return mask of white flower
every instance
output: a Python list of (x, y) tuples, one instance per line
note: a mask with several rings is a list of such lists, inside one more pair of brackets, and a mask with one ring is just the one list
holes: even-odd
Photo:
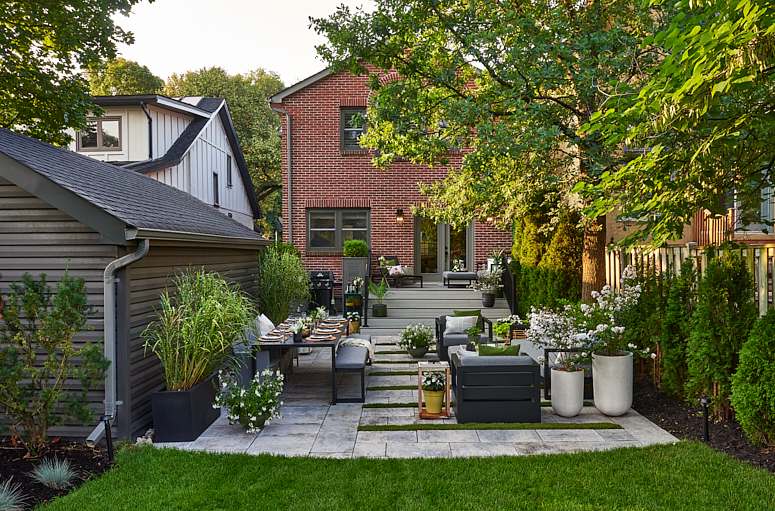
[(581, 352), (581, 356), (585, 358), (586, 357), (588, 356), (586, 352)]
[(636, 347), (636, 345), (632, 343), (628, 343), (628, 348), (633, 349), (637, 348)]
[(644, 354), (648, 354), (650, 352), (650, 348), (647, 347), (643, 350)]

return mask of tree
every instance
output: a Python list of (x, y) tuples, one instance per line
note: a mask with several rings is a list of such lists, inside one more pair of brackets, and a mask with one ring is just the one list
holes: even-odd
[[(553, 217), (585, 204), (570, 193), (577, 182), (595, 182), (622, 162), (619, 150), (605, 145), (601, 136), (585, 134), (578, 128), (596, 113), (611, 108), (611, 103), (622, 100), (616, 91), (630, 90), (657, 61), (658, 52), (640, 49), (641, 38), (664, 24), (660, 14), (635, 1), (550, 2), (434, 0), (377, 0), (377, 9), (372, 14), (341, 7), (327, 19), (312, 19), (313, 26), (330, 40), (317, 51), (336, 70), (369, 75), (372, 100), (368, 112), (369, 129), (363, 143), (380, 151), (376, 164), (386, 168), (397, 156), (427, 165), (448, 164), (448, 153), (452, 147), (464, 147), (463, 167), (451, 170), (443, 182), (423, 184), (421, 190), (430, 197), (421, 211), (432, 218), (459, 225), (493, 216), (507, 224), (538, 206), (548, 206)], [(604, 216), (592, 215), (582, 219), (585, 228), (583, 258), (583, 299), (591, 300), (591, 291), (603, 286), (606, 234)], [(378, 78), (384, 70), (394, 70), (387, 80)]]
[(599, 214), (619, 208), (624, 216), (641, 218), (643, 227), (623, 240), (628, 246), (645, 240), (657, 247), (670, 238), (678, 238), (697, 211), (704, 210), (716, 218), (725, 214), (734, 201), (740, 210), (752, 213), (743, 223), (773, 223), (757, 219), (763, 199), (771, 202), (775, 178), (772, 171), (775, 164), (775, 83), (772, 76), (775, 71), (775, 7), (770, 1), (744, 0), (729, 3), (722, 0), (681, 1), (677, 4), (681, 13), (670, 28), (645, 39), (644, 45), (655, 43), (663, 46), (665, 58), (640, 92), (636, 102), (625, 109), (618, 109), (594, 120), (589, 132), (597, 130), (607, 136), (609, 144), (637, 148), (640, 155), (621, 169), (608, 175), (600, 182), (577, 188), (581, 193), (597, 196), (589, 214)]
[(71, 141), (72, 137), (66, 133), (67, 129), (86, 129), (87, 114), (95, 108), (88, 94), (88, 85), (78, 72), (104, 60), (116, 57), (116, 43), (132, 44), (133, 36), (116, 25), (112, 18), (117, 13), (128, 15), (131, 9), (139, 0), (23, 0), (3, 3), (0, 34), (0, 126), (55, 144), (63, 145)]
[(213, 67), (185, 73), (181, 75), (173, 74), (167, 81), (164, 92), (170, 96), (199, 96), (222, 97), (226, 99), (258, 200), (264, 215), (263, 231), (268, 233), (281, 228), (279, 224), (279, 205), (278, 198), (282, 186), (281, 167), (281, 142), (277, 134), (280, 128), (280, 117), (268, 107), (267, 97), (285, 88), (283, 83), (277, 74), (260, 68), (243, 75), (239, 74), (231, 76), (221, 68)]
[(152, 94), (160, 93), (164, 87), (164, 80), (152, 74), (148, 68), (133, 61), (129, 61), (123, 58), (118, 58), (99, 65), (92, 66), (86, 72), (86, 78), (90, 85), (90, 94), (95, 95), (119, 95)]

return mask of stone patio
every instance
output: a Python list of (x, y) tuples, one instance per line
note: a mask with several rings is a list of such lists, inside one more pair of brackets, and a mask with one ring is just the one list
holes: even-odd
[[(489, 456), (563, 453), (677, 442), (675, 438), (633, 410), (620, 417), (605, 417), (593, 407), (584, 407), (580, 415), (570, 419), (557, 416), (550, 407), (542, 407), (542, 422), (570, 423), (611, 422), (623, 427), (619, 430), (450, 430), (392, 431), (357, 431), (358, 425), (395, 425), (436, 422), (441, 423), (456, 423), (454, 416), (449, 419), (420, 420), (417, 408), (363, 408), (361, 404), (338, 404), (330, 407), (330, 349), (315, 348), (310, 355), (300, 355), (299, 363), (287, 377), (283, 395), (282, 418), (273, 421), (258, 434), (248, 434), (238, 425), (230, 426), (226, 418), (222, 416), (195, 442), (156, 444), (156, 446), (205, 451), (255, 454), (266, 453), (290, 456), (304, 455), (341, 458), (362, 457), (384, 458)], [(366, 386), (417, 385), (417, 375), (371, 376), (372, 372), (417, 370), (417, 364), (394, 344), (396, 336), (374, 337), (375, 351), (395, 351), (396, 354), (376, 355), (376, 363), (367, 369)], [(366, 403), (417, 402), (417, 394), (415, 390), (366, 391)], [(339, 376), (339, 397), (357, 397), (359, 390), (359, 374), (349, 373)], [(401, 360), (407, 363), (379, 364), (387, 360)], [(426, 359), (436, 358), (434, 354), (427, 354)]]

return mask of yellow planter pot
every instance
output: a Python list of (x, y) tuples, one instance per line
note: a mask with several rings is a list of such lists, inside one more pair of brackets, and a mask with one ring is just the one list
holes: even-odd
[(433, 414), (440, 414), (442, 410), (443, 402), (444, 404), (445, 391), (425, 391), (424, 389), (423, 393), (427, 412)]
[(352, 333), (358, 333), (359, 331), (360, 325), (360, 321), (350, 321), (349, 324), (349, 332)]

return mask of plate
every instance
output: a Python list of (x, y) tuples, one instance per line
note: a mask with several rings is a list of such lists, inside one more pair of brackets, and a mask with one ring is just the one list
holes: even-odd
[(323, 335), (313, 334), (309, 336), (309, 339), (314, 340), (327, 340), (331, 338), (331, 336), (329, 335)]
[(284, 340), (284, 336), (271, 335), (261, 336), (260, 339), (262, 341), (280, 341)]
[(331, 328), (319, 328), (315, 330), (317, 333), (326, 334), (337, 333), (340, 331), (339, 330)]

